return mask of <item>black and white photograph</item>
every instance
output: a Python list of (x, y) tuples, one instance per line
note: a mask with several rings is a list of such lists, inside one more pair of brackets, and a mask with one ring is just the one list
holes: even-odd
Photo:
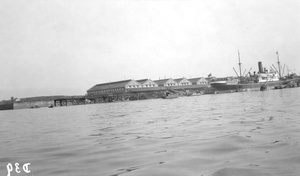
[(300, 45), (300, 0), (85, 0), (0, 0), (0, 175), (7, 176), (300, 176), (300, 54), (297, 49)]

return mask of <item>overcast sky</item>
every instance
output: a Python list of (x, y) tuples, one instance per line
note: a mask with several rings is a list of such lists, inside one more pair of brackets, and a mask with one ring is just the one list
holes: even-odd
[(206, 77), (210, 72), (214, 76), (235, 76), (232, 66), (238, 69), (238, 49), (241, 55), (242, 70), (257, 70), (257, 62), (262, 61), (265, 68), (277, 63), (276, 51), (278, 50), (281, 63), (287, 65), (289, 69), (300, 74), (300, 63), (298, 50), (300, 42), (300, 0), (197, 0), (193, 1), (173, 0), (137, 0), (127, 1), (123, 0), (115, 1), (85, 0), (0, 0), (0, 100), (8, 99), (12, 96), (20, 98), (35, 96), (58, 95), (84, 95), (89, 88), (96, 84), (127, 79), (136, 79), (148, 78), (154, 80), (161, 78), (181, 78)]

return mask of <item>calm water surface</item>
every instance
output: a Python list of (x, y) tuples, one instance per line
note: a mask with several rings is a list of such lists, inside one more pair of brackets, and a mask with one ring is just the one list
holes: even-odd
[(300, 88), (293, 89), (247, 92), (226, 94), (186, 97), (170, 100), (161, 99), (76, 106), (53, 108), (30, 109), (7, 111), (0, 111), (0, 175), (7, 175), (7, 163), (30, 163), (30, 174), (12, 172), (12, 176), (16, 175), (53, 176), (83, 176), (87, 175), (116, 176), (151, 176), (155, 175), (168, 176), (202, 176), (238, 176), (269, 175), (300, 176)]

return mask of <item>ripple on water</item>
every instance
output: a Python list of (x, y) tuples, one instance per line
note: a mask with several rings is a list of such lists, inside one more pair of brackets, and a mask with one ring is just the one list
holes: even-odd
[(180, 176), (185, 175), (222, 176), (275, 175), (298, 176), (300, 172), (299, 166), (300, 162), (300, 139), (299, 135), (300, 129), (299, 107), (300, 89), (285, 90), (248, 92), (180, 98), (169, 101), (161, 100), (163, 99), (67, 107), (50, 109), (46, 108), (37, 110), (20, 110), (1, 113), (0, 134), (1, 143), (0, 174), (7, 173), (4, 166), (9, 162), (17, 162), (21, 163), (30, 162), (33, 175), (52, 175), (61, 176), (70, 175), (74, 176), (89, 175), (121, 176), (126, 175), (135, 176), (146, 175)]
[[(210, 174), (206, 174), (209, 176), (272, 176), (272, 173), (270, 172), (264, 171), (260, 169), (244, 168), (224, 168), (217, 170)], [(203, 176), (205, 176), (204, 174)]]

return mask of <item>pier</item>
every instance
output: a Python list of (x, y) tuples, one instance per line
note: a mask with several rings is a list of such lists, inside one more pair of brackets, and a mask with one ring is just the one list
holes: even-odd
[(67, 97), (55, 99), (52, 101), (54, 101), (54, 105), (55, 107), (60, 106), (64, 106), (77, 105), (81, 105), (86, 104), (86, 100), (85, 96), (74, 96), (70, 97)]

